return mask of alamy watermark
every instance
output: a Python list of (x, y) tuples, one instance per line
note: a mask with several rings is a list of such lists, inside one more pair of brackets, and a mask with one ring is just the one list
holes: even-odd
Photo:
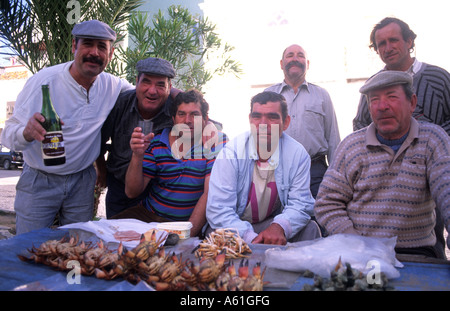
[(79, 1), (75, 0), (70, 0), (65, 7), (69, 9), (68, 13), (66, 17), (67, 22), (72, 25), (78, 22), (81, 16), (81, 7)]
[[(203, 146), (203, 154), (208, 160), (216, 157), (224, 145), (219, 139), (218, 130), (214, 124), (209, 123), (203, 128), (201, 124), (201, 116), (196, 116), (194, 121), (193, 132), (187, 124), (182, 123), (174, 125), (171, 130), (170, 135), (178, 137), (171, 146), (172, 156), (176, 159), (191, 159), (189, 158), (198, 159), (202, 157), (202, 153), (195, 152), (194, 154), (184, 152), (182, 153), (178, 150), (190, 150), (196, 142), (202, 142)], [(250, 136), (248, 139), (253, 140), (248, 143), (237, 141), (240, 139), (247, 139), (246, 136), (237, 136), (234, 143), (237, 146), (246, 147), (248, 150), (235, 150), (237, 153), (233, 155), (238, 159), (247, 159), (252, 158), (249, 147), (252, 143), (257, 150), (260, 158), (267, 159), (274, 155), (278, 147), (280, 136), (279, 124), (274, 124), (270, 125), (270, 131), (268, 124), (262, 124), (258, 126), (250, 123)], [(228, 154), (224, 153), (221, 158), (227, 158)]]
[(366, 269), (370, 269), (367, 273), (366, 280), (369, 285), (380, 285), (382, 281), (381, 278), (381, 265), (379, 261), (375, 260), (369, 260), (366, 265)]
[(81, 266), (79, 261), (75, 260), (70, 260), (69, 262), (68, 260), (66, 267), (71, 270), (67, 273), (66, 279), (67, 283), (71, 285), (76, 284), (81, 284)]

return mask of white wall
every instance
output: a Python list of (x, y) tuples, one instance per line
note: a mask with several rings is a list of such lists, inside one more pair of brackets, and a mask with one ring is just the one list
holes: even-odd
[(23, 88), (25, 83), (26, 83), (27, 79), (21, 79), (19, 80), (0, 80), (0, 130), (4, 128), (4, 124), (6, 120), (6, 108), (7, 102), (12, 101), (16, 101), (18, 95)]

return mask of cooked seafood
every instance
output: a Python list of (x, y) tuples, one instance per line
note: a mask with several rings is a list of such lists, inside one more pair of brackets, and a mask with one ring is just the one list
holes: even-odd
[(205, 257), (210, 257), (214, 258), (222, 252), (225, 251), (226, 257), (228, 259), (233, 259), (243, 257), (248, 257), (252, 252), (250, 248), (246, 242), (242, 239), (237, 231), (228, 227), (223, 229), (217, 229), (209, 234), (198, 246), (196, 250), (195, 249), (196, 256), (200, 258)]
[[(111, 250), (101, 241), (95, 244), (79, 241), (78, 237), (65, 237), (60, 240), (50, 240), (43, 243), (37, 248), (33, 246), (29, 251), (31, 255), (30, 257), (19, 255), (20, 260), (42, 263), (60, 270), (69, 270), (66, 263), (70, 260), (79, 260), (82, 275), (93, 275), (98, 278), (109, 280), (120, 277), (134, 284), (142, 280), (152, 285), (157, 290), (262, 290), (264, 285), (264, 270), (261, 274), (260, 263), (256, 264), (252, 271), (252, 275), (249, 275), (248, 260), (242, 260), (237, 275), (235, 267), (231, 260), (226, 264), (226, 255), (230, 253), (224, 247), (214, 258), (208, 257), (203, 257), (196, 262), (182, 259), (182, 255), (171, 254), (167, 255), (164, 247), (160, 247), (162, 240), (157, 238), (154, 231), (142, 235), (140, 243), (131, 250), (127, 250), (121, 243), (116, 250)], [(224, 230), (221, 234), (223, 241), (232, 237)], [(241, 250), (246, 249), (241, 242)]]

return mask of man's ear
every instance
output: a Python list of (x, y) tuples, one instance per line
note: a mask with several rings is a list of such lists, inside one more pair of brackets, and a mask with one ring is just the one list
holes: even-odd
[(115, 49), (114, 46), (111, 46), (111, 51), (109, 57), (109, 61), (108, 62), (112, 60), (113, 54)]
[(76, 42), (75, 38), (72, 38), (72, 54), (74, 54), (76, 50)]
[(411, 113), (413, 113), (414, 112), (417, 105), (417, 98), (416, 94), (413, 94), (411, 98)]
[(291, 119), (290, 115), (287, 115), (287, 116), (283, 123), (283, 131), (286, 131), (290, 124)]
[(413, 44), (413, 40), (410, 36), (410, 39), (409, 37), (407, 41), (408, 47), (408, 51), (411, 53), (413, 50), (412, 46)]

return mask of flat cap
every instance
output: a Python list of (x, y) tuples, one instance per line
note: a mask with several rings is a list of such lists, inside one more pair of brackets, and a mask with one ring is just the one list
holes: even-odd
[(151, 74), (161, 76), (165, 76), (169, 78), (175, 77), (175, 71), (171, 63), (165, 59), (150, 57), (137, 62), (136, 69), (139, 73)]
[(85, 21), (77, 24), (73, 27), (72, 34), (73, 36), (81, 38), (97, 39), (104, 40), (110, 40), (115, 41), (117, 37), (116, 32), (112, 29), (107, 24), (97, 20), (91, 20)]
[(371, 91), (378, 89), (384, 88), (390, 86), (402, 84), (407, 84), (411, 86), (413, 82), (413, 79), (411, 75), (405, 72), (401, 71), (396, 71), (386, 70), (378, 73), (373, 76), (366, 81), (364, 85), (360, 89), (360, 93), (367, 94)]

